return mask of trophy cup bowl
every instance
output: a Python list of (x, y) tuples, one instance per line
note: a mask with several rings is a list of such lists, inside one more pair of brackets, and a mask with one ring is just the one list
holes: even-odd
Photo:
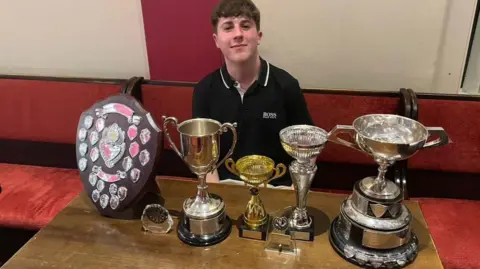
[[(342, 203), (339, 216), (332, 222), (329, 234), (331, 244), (340, 256), (353, 264), (378, 268), (401, 268), (413, 262), (418, 252), (418, 240), (411, 226), (412, 214), (402, 202), (403, 198), (402, 189), (393, 182), (385, 179), (385, 175), (388, 167), (397, 161), (410, 158), (422, 149), (445, 145), (451, 141), (442, 127), (426, 127), (414, 120), (402, 116), (387, 114), (370, 114), (356, 118), (351, 126), (345, 125), (338, 125), (327, 134), (329, 141), (355, 149), (365, 153), (372, 157), (379, 166), (377, 177), (367, 177), (356, 182), (352, 194)], [(353, 142), (337, 137), (343, 133), (349, 134)], [(429, 141), (430, 136), (439, 136), (436, 139)]]
[(279, 135), (282, 147), (291, 157), (295, 159), (289, 166), (289, 170), (296, 193), (296, 206), (289, 218), (289, 225), (288, 232), (298, 240), (313, 241), (314, 237), (314, 232), (313, 217), (308, 215), (306, 207), (307, 203), (307, 195), (314, 177), (317, 171), (316, 160), (319, 155), (325, 146), (327, 141), (327, 132), (321, 128), (310, 125), (292, 125), (281, 130)]
[[(231, 233), (231, 221), (225, 212), (225, 207), (223, 199), (217, 195), (208, 192), (208, 187), (206, 183), (206, 174), (215, 170), (232, 154), (237, 141), (236, 124), (226, 123), (222, 124), (217, 121), (211, 119), (199, 118), (187, 120), (179, 124), (176, 118), (172, 117), (163, 117), (164, 121), (164, 132), (172, 148), (176, 153), (186, 164), (192, 173), (196, 174), (199, 180), (196, 196), (184, 200), (182, 216), (178, 226), (177, 233), (180, 240), (187, 244), (194, 246), (207, 246), (219, 243), (225, 239)], [(221, 161), (219, 161), (220, 145), (220, 136), (224, 133), (228, 131), (229, 128), (233, 134), (233, 141), (230, 149)], [(168, 124), (170, 123), (177, 127), (180, 137), (181, 151), (176, 147), (168, 131)]]
[(283, 176), (286, 171), (286, 166), (280, 163), (276, 165), (272, 159), (265, 156), (257, 155), (251, 155), (240, 158), (236, 163), (230, 158), (226, 160), (225, 165), (228, 170), (239, 177), (247, 184), (252, 186), (250, 189), (251, 197), (247, 205), (244, 213), (239, 220), (239, 236), (241, 237), (260, 240), (266, 240), (266, 236), (268, 231), (268, 216), (259, 195), (259, 187), (261, 184), (265, 184), (272, 180)]

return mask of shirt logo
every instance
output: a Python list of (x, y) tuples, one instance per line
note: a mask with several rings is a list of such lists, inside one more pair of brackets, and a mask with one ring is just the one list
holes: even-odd
[(263, 112), (263, 118), (266, 119), (276, 119), (277, 116), (275, 112)]

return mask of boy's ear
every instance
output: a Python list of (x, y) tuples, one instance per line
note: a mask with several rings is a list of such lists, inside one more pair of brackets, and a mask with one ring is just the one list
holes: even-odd
[(264, 32), (260, 31), (258, 33), (258, 44), (259, 46), (263, 37), (263, 33)]
[(219, 48), (217, 40), (217, 35), (215, 32), (212, 36), (214, 40), (216, 47)]

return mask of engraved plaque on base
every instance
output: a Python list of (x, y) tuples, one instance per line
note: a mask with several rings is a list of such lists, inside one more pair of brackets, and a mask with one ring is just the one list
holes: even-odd
[(265, 241), (267, 237), (269, 225), (269, 217), (267, 214), (267, 219), (266, 223), (255, 228), (250, 227), (248, 224), (246, 224), (243, 218), (243, 214), (238, 218), (237, 223), (237, 227), (239, 231), (239, 237), (256, 240)]
[(149, 189), (156, 193), (158, 189), (153, 180), (156, 174), (156, 166), (163, 148), (162, 133), (152, 116), (135, 98), (128, 94), (118, 94), (96, 103), (81, 114), (77, 129), (76, 142), (76, 157), (81, 179), (85, 190), (100, 214), (108, 217), (124, 219), (139, 219), (146, 204), (145, 195)]

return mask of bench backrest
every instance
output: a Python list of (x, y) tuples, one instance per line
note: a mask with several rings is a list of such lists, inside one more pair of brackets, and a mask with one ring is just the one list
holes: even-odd
[[(76, 127), (80, 113), (89, 107), (98, 100), (119, 92), (125, 80), (99, 81), (64, 81), (44, 80), (0, 79), (0, 124), (0, 139), (9, 139), (74, 144)], [(446, 130), (453, 143), (440, 148), (427, 149), (409, 159), (409, 168), (472, 173), (480, 173), (480, 113), (480, 98), (416, 94), (419, 101), (419, 121), (428, 127), (440, 126)], [(396, 113), (399, 109), (399, 93), (374, 93), (343, 91), (309, 90), (304, 93), (312, 116), (316, 125), (328, 130), (332, 129), (336, 124), (350, 124), (358, 116), (371, 113)], [(175, 116), (181, 121), (191, 118), (192, 84), (177, 84), (146, 81), (141, 87), (144, 105), (153, 115), (160, 126), (163, 122), (162, 116)], [(360, 164), (373, 164), (373, 160), (364, 154), (330, 142), (320, 156), (318, 161)], [(178, 143), (178, 135), (173, 135), (175, 142)], [(165, 141), (165, 146), (168, 150), (171, 146)]]

